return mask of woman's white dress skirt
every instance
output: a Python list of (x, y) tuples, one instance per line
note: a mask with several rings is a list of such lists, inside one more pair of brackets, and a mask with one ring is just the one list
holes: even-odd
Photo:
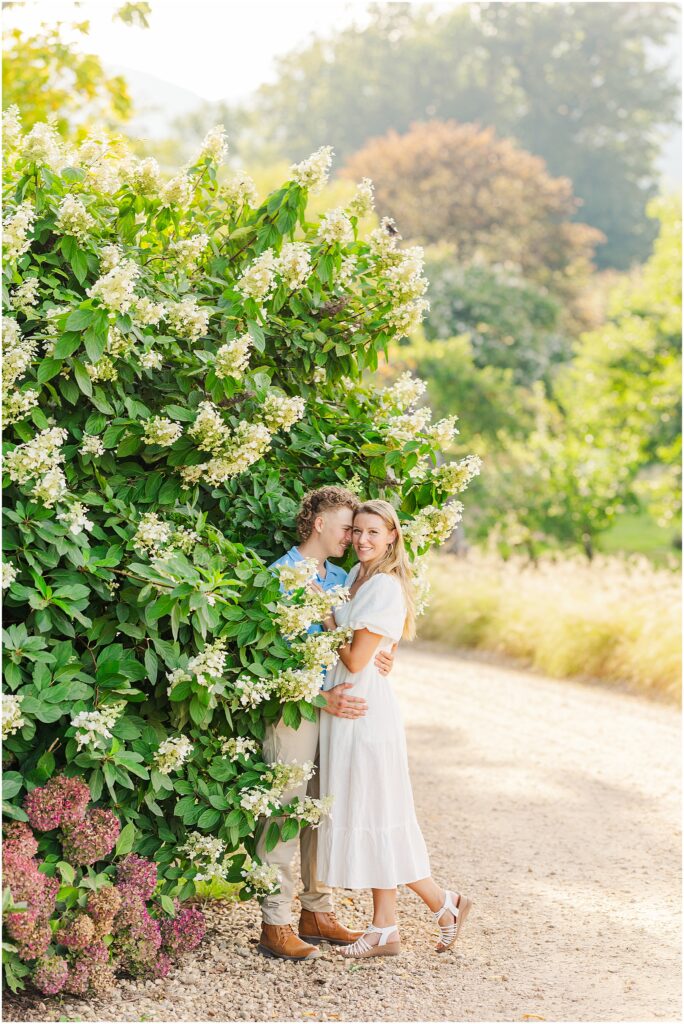
[[(360, 673), (350, 673), (340, 661), (326, 677), (325, 690), (347, 681), (353, 685), (350, 695), (364, 698), (369, 706), (364, 718), (346, 719), (320, 713), (320, 796), (333, 795), (332, 816), (323, 819), (318, 831), (318, 874), (320, 881), (337, 888), (390, 888), (430, 876), (428, 852), (416, 818), (409, 771), (403, 720), (390, 676), (382, 676), (374, 665), (374, 658)], [(388, 648), (401, 639), (407, 609), (400, 582), (390, 574), (378, 573), (361, 586), (350, 601), (335, 610), (336, 622), (354, 629), (366, 628), (383, 636), (377, 650)], [(352, 568), (347, 585), (351, 586), (360, 567)]]

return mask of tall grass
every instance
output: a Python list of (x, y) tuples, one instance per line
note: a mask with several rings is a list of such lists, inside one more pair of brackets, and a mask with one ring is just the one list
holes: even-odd
[(517, 557), (506, 561), (495, 555), (473, 552), (462, 558), (447, 554), (433, 559), (429, 573), (432, 595), (426, 615), (419, 620), (419, 637), (508, 655), (552, 676), (602, 679), (627, 685), (630, 689), (676, 702), (681, 700), (681, 595), (678, 573), (670, 569), (655, 568), (647, 559), (600, 556), (591, 562), (579, 557), (546, 557), (534, 565)]

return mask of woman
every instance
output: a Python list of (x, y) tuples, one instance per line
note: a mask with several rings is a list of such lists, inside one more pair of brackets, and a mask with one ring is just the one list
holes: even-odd
[(321, 881), (331, 886), (373, 889), (373, 922), (356, 942), (339, 950), (345, 956), (359, 958), (399, 953), (400, 938), (396, 920), (396, 886), (406, 884), (430, 907), (441, 931), (436, 951), (443, 952), (453, 946), (472, 904), (468, 897), (439, 887), (431, 877), (428, 854), (415, 814), (402, 717), (389, 677), (382, 677), (372, 663), (377, 650), (415, 635), (415, 616), (410, 567), (397, 514), (389, 503), (375, 499), (362, 504), (354, 514), (352, 540), (358, 559), (346, 580), (352, 597), (323, 622), (325, 629), (347, 626), (353, 630), (353, 640), (340, 649), (340, 660), (326, 680), (326, 690), (344, 681), (354, 685), (354, 694), (368, 701), (366, 716), (352, 719), (321, 715), (320, 766), (321, 796), (333, 795), (332, 815), (318, 829), (318, 873)]

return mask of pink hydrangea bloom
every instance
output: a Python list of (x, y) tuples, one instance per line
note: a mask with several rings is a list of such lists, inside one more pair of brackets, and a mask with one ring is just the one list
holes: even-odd
[(90, 796), (89, 788), (82, 779), (60, 775), (51, 779), (42, 787), (37, 787), (25, 796), (24, 805), (31, 826), (39, 831), (49, 831), (61, 825), (74, 825), (84, 819)]
[(117, 870), (117, 883), (121, 886), (126, 886), (137, 892), (143, 900), (151, 899), (157, 884), (157, 869), (156, 864), (135, 854), (130, 854), (119, 863)]
[(3, 843), (3, 851), (6, 856), (6, 852), (13, 851), (19, 853), (27, 857), (34, 857), (37, 852), (38, 844), (29, 826), (26, 822), (16, 821), (10, 821), (5, 828), (5, 837)]
[(71, 826), (66, 826), (63, 830), (63, 852), (65, 859), (79, 865), (91, 865), (104, 858), (115, 846), (121, 827), (119, 821), (113, 813), (106, 809), (98, 808), (89, 811), (85, 819)]
[(88, 966), (82, 959), (78, 959), (70, 965), (67, 979), (64, 986), (63, 991), (76, 995), (82, 995), (86, 994), (89, 988), (90, 979)]
[(79, 914), (73, 921), (58, 929), (56, 933), (56, 941), (60, 944), (70, 949), (79, 950), (86, 948), (94, 939), (95, 927), (93, 920), (87, 914)]
[(206, 924), (204, 916), (200, 910), (193, 908), (188, 908), (177, 914), (176, 918), (162, 921), (161, 926), (163, 948), (171, 954), (177, 956), (190, 951), (197, 947), (204, 936), (206, 929)]
[(59, 992), (64, 986), (68, 976), (68, 966), (66, 960), (57, 956), (41, 957), (36, 963), (32, 978), (33, 985), (45, 995), (53, 995)]
[(81, 779), (77, 777), (68, 777), (60, 776), (57, 780), (63, 796), (63, 809), (61, 821), (62, 826), (75, 824), (85, 818), (87, 806), (90, 800), (90, 791), (88, 785)]
[(52, 940), (52, 932), (49, 923), (44, 922), (37, 924), (26, 940), (21, 943), (18, 947), (18, 954), (19, 958), (25, 961), (35, 960), (38, 957), (42, 956), (48, 949)]

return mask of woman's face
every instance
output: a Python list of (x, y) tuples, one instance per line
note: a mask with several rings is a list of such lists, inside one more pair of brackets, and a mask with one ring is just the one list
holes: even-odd
[(396, 529), (389, 529), (380, 515), (372, 513), (359, 513), (354, 518), (352, 532), (352, 541), (355, 551), (360, 562), (372, 562), (385, 554), (388, 546), (396, 539)]

